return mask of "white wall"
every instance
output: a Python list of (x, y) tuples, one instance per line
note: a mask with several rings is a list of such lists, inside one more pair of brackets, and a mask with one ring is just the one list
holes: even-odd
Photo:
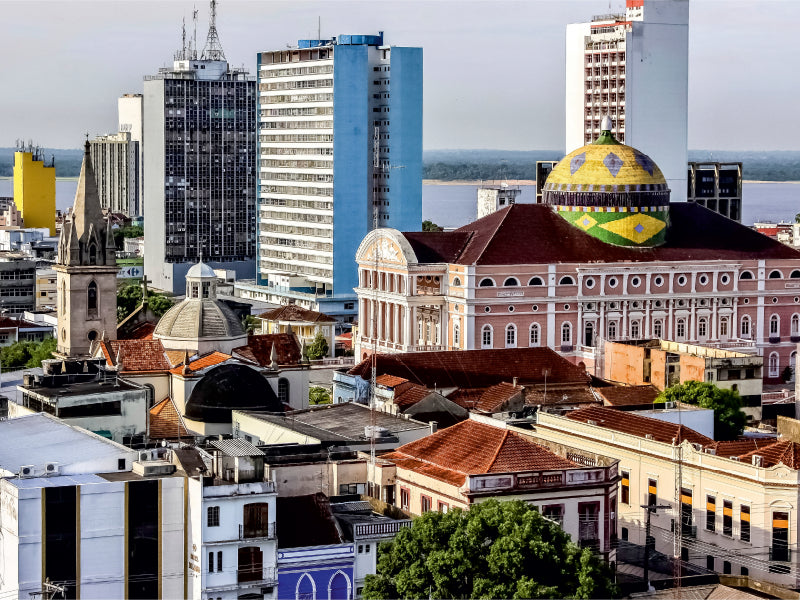
[(574, 23), (566, 26), (566, 57), (565, 68), (566, 72), (565, 107), (565, 155), (584, 145), (584, 98), (585, 94), (584, 87), (585, 83), (584, 66), (584, 38), (590, 34), (590, 23)]
[(125, 536), (125, 482), (109, 482), (100, 484), (80, 486), (80, 495), (81, 541), (80, 545), (81, 557), (81, 598), (108, 598), (125, 596), (124, 574), (125, 554), (124, 548)]

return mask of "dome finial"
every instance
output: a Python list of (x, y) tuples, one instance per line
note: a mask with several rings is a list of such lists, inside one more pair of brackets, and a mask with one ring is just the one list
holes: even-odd
[(611, 132), (613, 129), (613, 122), (610, 116), (606, 115), (602, 118), (601, 125), (601, 131), (607, 131)]

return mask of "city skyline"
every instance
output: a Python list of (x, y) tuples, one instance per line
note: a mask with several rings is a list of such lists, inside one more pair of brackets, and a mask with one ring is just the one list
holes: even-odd
[[(256, 53), (294, 43), (300, 38), (322, 37), (356, 32), (376, 33), (383, 28), (387, 44), (418, 45), (425, 49), (423, 148), (427, 149), (571, 150), (563, 148), (564, 98), (564, 40), (566, 24), (591, 19), (592, 15), (623, 10), (622, 1), (586, 0), (568, 2), (504, 2), (500, 11), (497, 3), (411, 2), (261, 3), (224, 0), (218, 7), (218, 32), (230, 64), (245, 67), (254, 75)], [(4, 21), (15, 25), (3, 34), (0, 48), (17, 57), (6, 65), (7, 81), (13, 82), (15, 93), (0, 97), (0, 131), (7, 133), (0, 146), (12, 146), (16, 138), (32, 139), (47, 147), (76, 148), (87, 130), (92, 136), (116, 131), (116, 98), (124, 93), (142, 92), (142, 77), (158, 66), (168, 66), (180, 44), (181, 18), (187, 18), (187, 37), (193, 36), (192, 3), (176, 1), (157, 4), (147, 2), (83, 3), (3, 3)], [(791, 43), (791, 26), (800, 16), (800, 4), (786, 2), (692, 0), (689, 33), (689, 148), (720, 150), (796, 150), (800, 123), (786, 119), (800, 84), (778, 69)], [(208, 6), (200, 2), (197, 35), (199, 51), (206, 40)], [(765, 90), (769, 90), (770, 111), (763, 111)], [(476, 75), (481, 75), (481, 88), (474, 86)], [(742, 135), (742, 121), (747, 122), (747, 135)]]

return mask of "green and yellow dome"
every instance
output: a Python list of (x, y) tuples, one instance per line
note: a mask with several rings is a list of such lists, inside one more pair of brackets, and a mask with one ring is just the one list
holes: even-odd
[(595, 142), (573, 151), (560, 161), (548, 176), (543, 189), (543, 201), (569, 222), (605, 242), (623, 246), (646, 247), (659, 245), (664, 242), (669, 220), (668, 204), (670, 192), (662, 172), (649, 156), (616, 140), (611, 132), (611, 119), (604, 117), (601, 134)]

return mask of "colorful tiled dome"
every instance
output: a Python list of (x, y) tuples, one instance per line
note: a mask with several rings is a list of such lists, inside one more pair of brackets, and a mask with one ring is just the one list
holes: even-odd
[(663, 174), (651, 158), (636, 149), (618, 142), (611, 132), (611, 119), (604, 117), (601, 134), (595, 142), (574, 151), (561, 160), (548, 176), (543, 189), (543, 202), (551, 206), (561, 216), (577, 227), (606, 242), (624, 246), (655, 246), (664, 242), (668, 221), (669, 189)]

